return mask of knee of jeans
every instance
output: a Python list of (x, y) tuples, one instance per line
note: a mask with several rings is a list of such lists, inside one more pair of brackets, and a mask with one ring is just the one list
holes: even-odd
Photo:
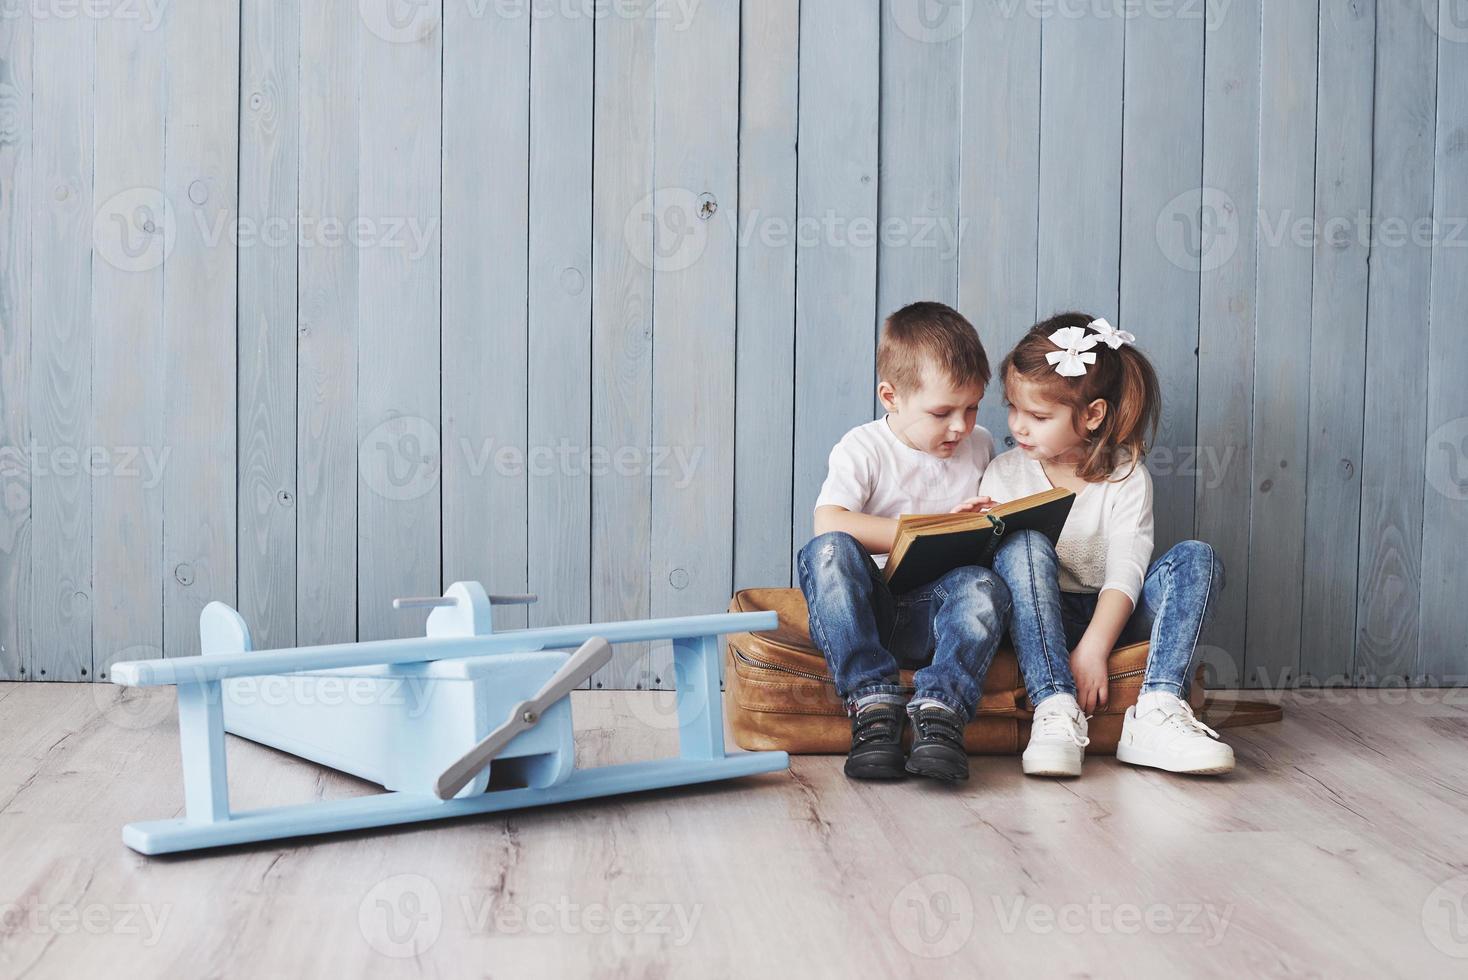
[(996, 570), (1007, 570), (1017, 562), (1028, 562), (1048, 556), (1053, 562), (1055, 551), (1053, 542), (1043, 533), (1032, 529), (1025, 529), (1007, 535), (995, 554), (993, 563)]
[(1223, 560), (1207, 541), (1180, 541), (1171, 550), (1174, 562), (1196, 569), (1199, 573), (1207, 572), (1219, 591), (1223, 591)]
[(1011, 593), (1003, 578), (990, 569), (979, 566), (964, 566), (954, 569), (945, 579), (945, 585), (986, 596), (1001, 614), (1007, 613), (1011, 605)]
[(1006, 546), (1012, 546), (1019, 542), (1030, 553), (1053, 554), (1055, 550), (1054, 544), (1047, 535), (1037, 530), (1029, 529), (1023, 529), (1009, 536)]
[(1201, 571), (1206, 569), (1217, 587), (1221, 590), (1224, 583), (1224, 566), (1215, 549), (1207, 543), (1199, 540), (1185, 540), (1174, 547), (1177, 560)]
[(812, 538), (801, 550), (802, 560), (811, 566), (813, 572), (818, 572), (824, 568), (844, 568), (854, 562), (859, 565), (865, 552), (859, 542), (849, 533), (842, 531), (830, 531)]

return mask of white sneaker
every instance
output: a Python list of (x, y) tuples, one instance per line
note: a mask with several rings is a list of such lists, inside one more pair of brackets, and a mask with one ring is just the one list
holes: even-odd
[(1230, 772), (1234, 767), (1234, 754), (1232, 748), (1219, 740), (1218, 733), (1196, 718), (1189, 704), (1174, 695), (1163, 692), (1143, 694), (1136, 707), (1127, 708), (1116, 754), (1118, 760), (1129, 764), (1156, 768), (1175, 773), (1196, 774), (1218, 774)]
[(1047, 698), (1036, 708), (1028, 744), (1022, 756), (1022, 771), (1028, 775), (1055, 776), (1081, 776), (1085, 746), (1089, 744), (1087, 720), (1073, 696), (1066, 694), (1056, 694)]

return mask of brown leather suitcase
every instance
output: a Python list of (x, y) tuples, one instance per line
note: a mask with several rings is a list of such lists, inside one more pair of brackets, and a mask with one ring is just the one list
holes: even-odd
[[(775, 610), (780, 624), (775, 630), (729, 635), (724, 697), (727, 715), (737, 744), (747, 750), (782, 750), (795, 754), (843, 754), (850, 748), (850, 724), (841, 698), (837, 695), (822, 654), (809, 637), (808, 613), (802, 592), (794, 588), (761, 588), (738, 591), (729, 607), (732, 612)], [(977, 715), (965, 730), (965, 745), (972, 754), (1009, 754), (1021, 752), (1027, 741), (1032, 713), (1012, 650), (1005, 646), (997, 653), (986, 678)], [(1109, 661), (1109, 704), (1090, 719), (1088, 754), (1114, 754), (1126, 708), (1137, 703), (1149, 645), (1142, 643), (1116, 648)], [(1268, 722), (1280, 718), (1279, 707), (1261, 702), (1228, 702), (1227, 716), (1209, 721), (1215, 727)], [(1190, 704), (1208, 721), (1201, 666), (1190, 690)], [(901, 671), (899, 683), (911, 687), (912, 671)]]

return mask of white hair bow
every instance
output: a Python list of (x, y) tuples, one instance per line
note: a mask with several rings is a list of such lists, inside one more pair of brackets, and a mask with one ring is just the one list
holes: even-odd
[(1103, 318), (1098, 318), (1088, 324), (1089, 329), (1096, 331), (1099, 336), (1097, 339), (1106, 344), (1113, 350), (1117, 350), (1123, 344), (1135, 344), (1136, 338), (1132, 333), (1115, 328), (1110, 322)]
[(1091, 349), (1096, 345), (1098, 337), (1087, 334), (1085, 328), (1077, 327), (1066, 327), (1056, 331), (1049, 336), (1049, 340), (1062, 349), (1047, 353), (1046, 358), (1059, 375), (1066, 377), (1078, 377), (1087, 374), (1087, 364), (1095, 364), (1097, 355)]

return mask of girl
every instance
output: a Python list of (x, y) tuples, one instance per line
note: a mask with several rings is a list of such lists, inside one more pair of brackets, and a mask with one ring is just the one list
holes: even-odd
[(1007, 356), (1000, 370), (1015, 448), (991, 461), (972, 506), (981, 508), (985, 496), (1003, 502), (1060, 486), (1076, 491), (1073, 507), (1057, 544), (1035, 531), (1013, 535), (999, 550), (992, 566), (1009, 587), (1013, 602), (1011, 634), (1035, 714), (1031, 737), (1021, 760), (1025, 774), (1079, 776), (1087, 739), (1087, 714), (1107, 702), (1107, 659), (1118, 642), (1151, 641), (1140, 701), (1125, 714), (1117, 758), (1124, 762), (1184, 773), (1222, 773), (1233, 769), (1233, 750), (1195, 716), (1186, 700), (1199, 635), (1222, 584), (1223, 569), (1208, 544), (1185, 540), (1153, 563), (1152, 481), (1143, 461), (1160, 413), (1159, 385), (1151, 364), (1133, 345), (1136, 337), (1088, 314), (1064, 313), (1035, 326)]

